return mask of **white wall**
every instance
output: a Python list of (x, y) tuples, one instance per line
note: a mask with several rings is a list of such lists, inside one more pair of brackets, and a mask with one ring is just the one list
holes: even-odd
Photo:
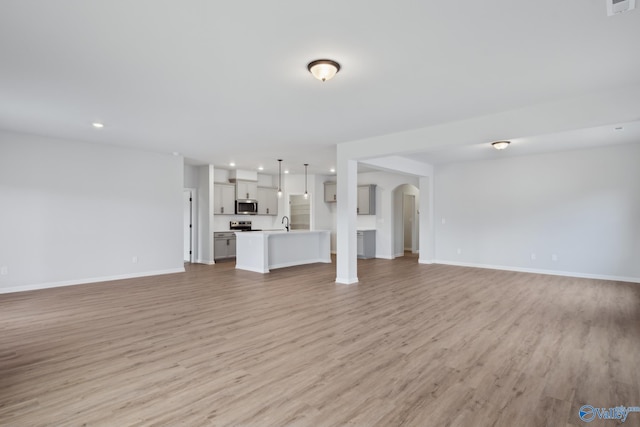
[(357, 215), (358, 229), (376, 229), (376, 257), (379, 258), (391, 259), (395, 257), (394, 229), (396, 201), (394, 195), (394, 190), (399, 186), (406, 184), (410, 184), (416, 187), (420, 184), (417, 177), (386, 172), (367, 172), (358, 174), (358, 185), (376, 184), (376, 215)]
[(436, 262), (550, 272), (587, 277), (601, 277), (640, 281), (640, 144), (636, 144), (489, 161), (461, 163), (435, 167), (435, 190)]
[(0, 251), (0, 273), (6, 267), (6, 274), (0, 274), (0, 292), (5, 292), (171, 272), (183, 271), (183, 237), (182, 224), (183, 158), (175, 156), (121, 148), (107, 145), (74, 142), (23, 134), (0, 132)]
[[(376, 184), (376, 215), (357, 215), (357, 229), (376, 229), (376, 257), (390, 259), (395, 256), (395, 246), (393, 239), (396, 201), (394, 197), (394, 189), (404, 184), (411, 184), (413, 189), (406, 192), (410, 194), (420, 194), (416, 187), (418, 183), (418, 178), (406, 175), (380, 171), (374, 172), (364, 172), (358, 174), (358, 185)], [(322, 229), (331, 230), (331, 251), (336, 253), (336, 212), (337, 203), (324, 203), (324, 182), (336, 182), (336, 176), (329, 176), (319, 175), (314, 177), (315, 192), (314, 199), (315, 206), (316, 229)], [(402, 232), (400, 221), (400, 232)]]
[(198, 175), (198, 167), (193, 165), (184, 164), (184, 180), (183, 182), (184, 188), (197, 188), (199, 180)]

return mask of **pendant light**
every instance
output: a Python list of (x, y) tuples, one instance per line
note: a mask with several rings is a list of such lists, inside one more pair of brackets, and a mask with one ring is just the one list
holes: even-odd
[(308, 164), (306, 163), (304, 164), (305, 168), (305, 186), (304, 199), (308, 199), (309, 196), (307, 190), (307, 172)]
[(277, 195), (280, 199), (281, 198), (283, 194), (282, 190), (282, 186), (281, 184), (282, 178), (281, 169), (282, 159), (278, 159), (279, 165), (279, 176), (278, 174), (279, 181)]

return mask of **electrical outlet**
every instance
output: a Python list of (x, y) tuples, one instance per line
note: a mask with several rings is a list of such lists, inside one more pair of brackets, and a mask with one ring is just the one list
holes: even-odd
[(442, 218), (441, 222), (443, 225), (446, 224), (446, 219), (444, 218)]
[(7, 275), (8, 273), (8, 267), (6, 266), (1, 266), (0, 269), (0, 275)]
[(537, 258), (535, 253), (531, 253), (531, 260), (533, 261), (537, 259), (535, 258)]
[(457, 253), (459, 256), (462, 252), (461, 248), (457, 248)]
[(558, 257), (557, 254), (552, 254), (551, 256), (551, 260), (554, 262), (558, 261)]
[(132, 263), (138, 263), (138, 258), (137, 256), (133, 256), (132, 259)]

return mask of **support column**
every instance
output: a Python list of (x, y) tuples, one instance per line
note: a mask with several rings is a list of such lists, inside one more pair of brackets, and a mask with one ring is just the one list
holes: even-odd
[(342, 152), (338, 144), (337, 157), (337, 216), (336, 220), (337, 240), (336, 250), (337, 254), (337, 272), (336, 283), (347, 284), (358, 283), (357, 270), (357, 177), (357, 161), (348, 159)]
[(434, 215), (434, 204), (433, 175), (429, 176), (421, 176), (419, 179), (420, 199), (419, 204), (419, 258), (418, 262), (422, 264), (430, 264), (434, 262), (435, 256), (435, 238)]
[(197, 194), (198, 220), (197, 253), (196, 262), (210, 265), (215, 263), (213, 231), (214, 225), (214, 165), (204, 165), (198, 167), (198, 183)]

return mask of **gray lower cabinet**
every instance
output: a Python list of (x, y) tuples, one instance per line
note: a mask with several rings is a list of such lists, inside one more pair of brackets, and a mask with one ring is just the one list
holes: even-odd
[(232, 258), (236, 258), (236, 239), (235, 232), (214, 232), (214, 260), (220, 260)]
[(362, 259), (375, 258), (376, 254), (376, 230), (363, 230), (361, 231), (357, 231), (357, 256)]

